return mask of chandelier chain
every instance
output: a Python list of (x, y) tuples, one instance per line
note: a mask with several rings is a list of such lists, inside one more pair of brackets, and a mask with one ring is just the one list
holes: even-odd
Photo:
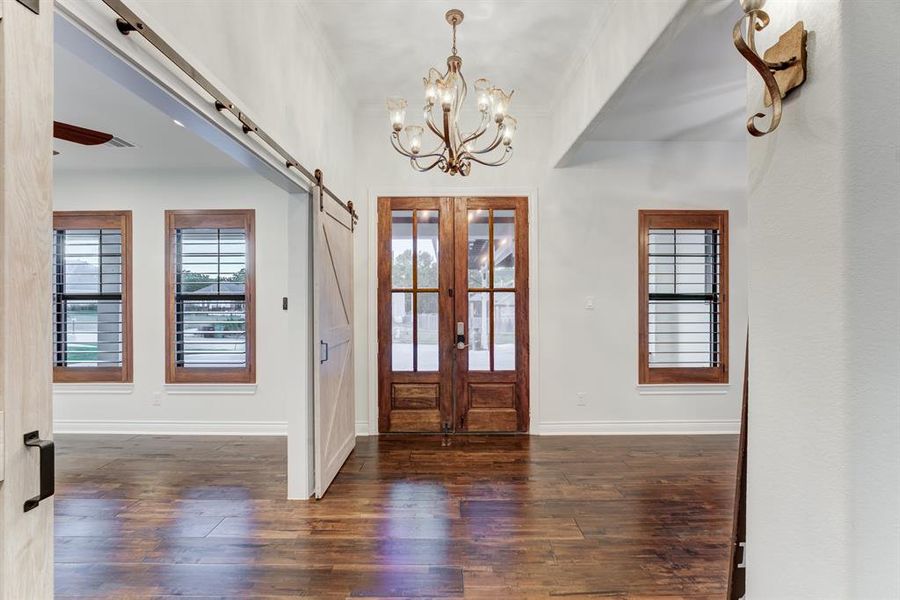
[(456, 36), (457, 26), (455, 19), (452, 25), (452, 55), (457, 57), (457, 40)]

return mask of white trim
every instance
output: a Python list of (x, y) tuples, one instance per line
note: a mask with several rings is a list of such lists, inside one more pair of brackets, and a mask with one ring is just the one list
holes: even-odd
[[(370, 305), (377, 306), (377, 198), (399, 196), (440, 197), (477, 196), (528, 197), (529, 233), (529, 343), (531, 350), (529, 359), (530, 417), (529, 429), (533, 431), (540, 421), (541, 393), (539, 382), (538, 345), (539, 337), (539, 291), (540, 287), (538, 257), (539, 257), (538, 192), (537, 187), (493, 186), (451, 187), (422, 185), (418, 186), (392, 186), (367, 189), (368, 236), (367, 292)], [(366, 357), (368, 368), (368, 435), (378, 435), (378, 373), (377, 354), (378, 350), (377, 318), (367, 313), (368, 348)]]
[(369, 421), (356, 421), (355, 426), (356, 436), (370, 436), (369, 429)]
[(53, 395), (82, 395), (86, 394), (95, 395), (107, 395), (132, 394), (134, 390), (134, 383), (54, 383), (52, 389)]
[(716, 395), (728, 395), (730, 391), (730, 384), (724, 384), (673, 385), (662, 384), (638, 384), (636, 388), (640, 396), (693, 396)]
[(285, 436), (287, 432), (287, 423), (282, 421), (219, 421), (139, 420), (54, 420), (54, 433), (105, 434), (142, 434), (165, 435), (226, 435)]
[(178, 383), (180, 384), (165, 384), (164, 391), (169, 395), (255, 395), (257, 391), (257, 384), (227, 384), (209, 383), (187, 384)]
[(739, 434), (740, 420), (700, 420), (696, 421), (682, 420), (668, 420), (622, 421), (560, 421), (546, 422), (541, 424), (537, 433), (541, 435), (640, 435), (644, 434), (661, 435), (716, 434)]

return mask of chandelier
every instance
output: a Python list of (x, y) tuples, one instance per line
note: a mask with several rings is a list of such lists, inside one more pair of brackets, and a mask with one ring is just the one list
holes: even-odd
[[(465, 134), (461, 131), (459, 119), (467, 94), (467, 83), (461, 71), (462, 60), (456, 51), (456, 29), (465, 16), (461, 10), (453, 9), (446, 13), (445, 18), (452, 28), (452, 54), (447, 59), (447, 70), (444, 74), (432, 66), (423, 80), (425, 97), (424, 116), (425, 126), (415, 124), (405, 125), (407, 102), (404, 98), (393, 97), (386, 100), (392, 126), (391, 143), (395, 150), (410, 159), (411, 166), (421, 173), (437, 167), (451, 175), (468, 176), (473, 162), (487, 166), (502, 166), (512, 157), (512, 141), (518, 123), (508, 112), (512, 91), (508, 94), (485, 79), (478, 79), (474, 82), (477, 109), (480, 113), (480, 124), (473, 132)], [(440, 141), (433, 150), (423, 152), (423, 137), (426, 126)], [(489, 130), (493, 129), (493, 139), (485, 144), (486, 138), (482, 139)]]

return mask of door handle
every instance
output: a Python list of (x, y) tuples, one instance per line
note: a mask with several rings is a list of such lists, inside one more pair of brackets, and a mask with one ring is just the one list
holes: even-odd
[[(324, 350), (324, 358), (320, 358), (320, 364), (326, 363), (329, 359), (329, 343), (320, 340), (320, 350), (323, 348)], [(320, 351), (320, 356), (322, 356), (322, 354)]]
[(463, 351), (467, 346), (465, 336), (465, 324), (461, 321), (456, 323), (456, 348)]
[(27, 512), (37, 507), (41, 501), (53, 495), (55, 491), (54, 485), (55, 477), (55, 446), (53, 440), (40, 440), (38, 431), (33, 431), (24, 435), (24, 442), (27, 447), (37, 447), (39, 451), (40, 472), (39, 476), (40, 480), (40, 491), (39, 495), (25, 501), (24, 506), (24, 512)]

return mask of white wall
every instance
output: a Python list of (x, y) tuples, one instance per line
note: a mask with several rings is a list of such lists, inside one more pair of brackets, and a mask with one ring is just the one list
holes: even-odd
[[(748, 462), (748, 597), (752, 599), (847, 598), (900, 598), (900, 317), (900, 203), (900, 122), (895, 111), (900, 93), (900, 64), (896, 32), (900, 26), (900, 5), (895, 2), (839, 2), (835, 0), (784, 0), (767, 4), (772, 23), (757, 44), (766, 49), (780, 33), (802, 18), (810, 33), (808, 82), (785, 103), (783, 120), (777, 132), (750, 143), (750, 275), (751, 345)], [(759, 77), (750, 72), (749, 114), (761, 108)]]
[[(359, 431), (377, 432), (373, 401), (376, 395), (374, 233), (371, 210), (376, 195), (450, 194), (532, 195), (532, 249), (530, 286), (538, 292), (532, 304), (532, 433), (737, 432), (746, 322), (746, 163), (744, 143), (677, 142), (589, 144), (572, 160), (580, 167), (549, 169), (545, 145), (549, 135), (549, 119), (540, 115), (521, 115), (514, 159), (503, 168), (474, 167), (470, 178), (452, 178), (442, 173), (418, 174), (389, 147), (387, 115), (362, 113), (357, 117), (358, 197), (369, 197), (361, 215), (356, 254), (369, 257), (368, 263), (358, 262), (356, 274), (358, 323), (369, 322), (357, 330), (357, 414)], [(730, 210), (731, 243), (731, 385), (724, 386), (637, 387), (637, 211), (641, 208), (676, 208), (725, 208)], [(587, 296), (595, 297), (596, 309), (587, 312), (583, 306)], [(577, 392), (586, 392), (584, 401), (577, 400)]]
[[(743, 142), (591, 142), (578, 152), (578, 167), (549, 170), (540, 186), (540, 339), (539, 347), (541, 432), (737, 432), (746, 330), (747, 265), (746, 160)], [(638, 209), (729, 209), (729, 298), (730, 302), (729, 385), (638, 386)], [(585, 310), (586, 297), (594, 297), (594, 310)], [(586, 393), (583, 401), (577, 398), (578, 392)]]
[[(54, 394), (55, 431), (247, 433), (278, 434), (286, 433), (286, 399), (293, 396), (305, 402), (306, 390), (293, 388), (289, 374), (296, 371), (297, 352), (291, 340), (293, 326), (282, 308), (282, 297), (288, 296), (289, 276), (288, 231), (289, 202), (300, 204), (282, 190), (245, 169), (207, 171), (63, 171), (55, 173), (54, 210), (133, 210), (134, 384), (56, 384)], [(252, 208), (256, 209), (257, 385), (165, 385), (165, 209), (222, 209), (226, 208)], [(307, 298), (301, 294), (291, 298), (290, 312), (306, 316)]]

